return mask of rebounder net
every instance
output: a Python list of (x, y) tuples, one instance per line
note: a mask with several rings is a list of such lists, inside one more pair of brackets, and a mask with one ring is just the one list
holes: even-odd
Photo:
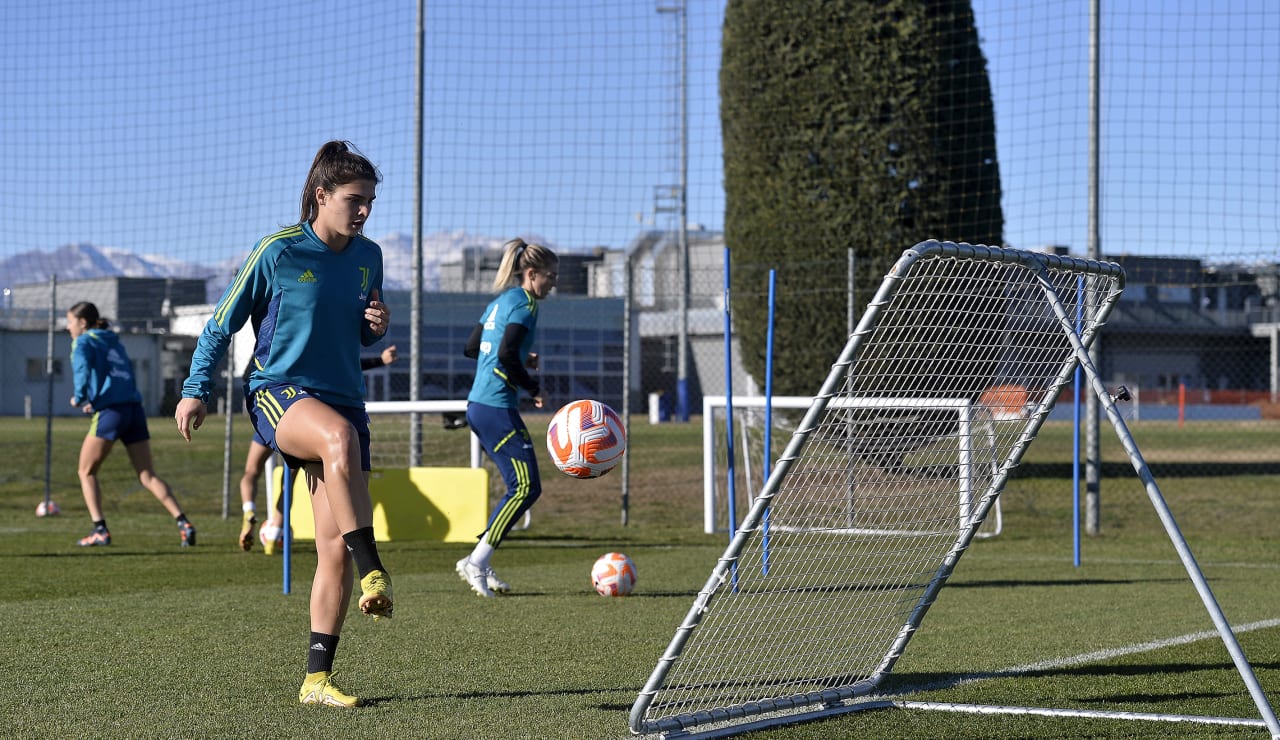
[(887, 674), (962, 553), (977, 534), (1009, 475), (1070, 377), (1077, 361), (1072, 333), (1087, 347), (1123, 288), (1123, 272), (1117, 265), (1015, 250), (927, 242), (905, 253), (885, 280), (791, 438), (779, 461), (632, 710), (633, 732), (667, 731), (866, 695)]

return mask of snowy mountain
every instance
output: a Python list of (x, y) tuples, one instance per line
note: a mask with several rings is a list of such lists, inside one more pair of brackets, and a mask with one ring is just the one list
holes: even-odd
[[(224, 261), (210, 264), (177, 260), (165, 255), (138, 254), (122, 249), (80, 243), (66, 245), (47, 251), (27, 251), (0, 260), (0, 288), (46, 282), (55, 273), (61, 281), (117, 276), (124, 277), (142, 277), (203, 278), (208, 280), (206, 301), (213, 302), (217, 300), (240, 267), (248, 252)], [(500, 247), (506, 239), (469, 234), (463, 231), (433, 233), (423, 238), (423, 280), (426, 291), (439, 287), (439, 265), (457, 260), (465, 247)], [(375, 239), (383, 249), (385, 286), (388, 290), (408, 290), (412, 284), (412, 236), (404, 233), (393, 233)]]
[(124, 250), (81, 243), (62, 246), (50, 251), (28, 251), (0, 260), (0, 285), (5, 287), (47, 282), (53, 273), (62, 281), (111, 276), (197, 278), (210, 275), (210, 268), (196, 264), (175, 260), (162, 255), (140, 255)]

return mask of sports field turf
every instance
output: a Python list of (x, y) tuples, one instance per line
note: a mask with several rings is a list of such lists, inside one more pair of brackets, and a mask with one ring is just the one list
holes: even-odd
[[(542, 468), (547, 487), (529, 530), (513, 534), (493, 562), (516, 592), (488, 602), (472, 595), (452, 571), (465, 546), (403, 540), (379, 546), (396, 585), (395, 619), (376, 623), (352, 612), (338, 651), (338, 684), (372, 704), (356, 711), (298, 706), (296, 697), (305, 661), (308, 591), (314, 556), (303, 544), (295, 550), (292, 594), (281, 593), (281, 558), (237, 549), (238, 511), (222, 520), (222, 433), (216, 422), (185, 445), (164, 418), (151, 420), (157, 464), (199, 529), (198, 547), (180, 550), (174, 523), (135, 481), (121, 449), (103, 467), (104, 497), (114, 545), (80, 550), (74, 542), (89, 530), (73, 469), (85, 419), (54, 421), (53, 491), (65, 514), (40, 520), (32, 514), (44, 491), (45, 421), (0, 418), (0, 644), (0, 734), (15, 737), (257, 737), (626, 738), (629, 709), (728, 539), (701, 533), (700, 427), (695, 424), (633, 428), (631, 523), (620, 525), (617, 480), (571, 481)], [(974, 544), (895, 669), (889, 689), (929, 688), (915, 700), (1257, 718), (1257, 712), (1217, 635), (1178, 641), (1214, 629), (1137, 481), (1107, 441), (1102, 535), (1084, 538), (1082, 567), (1073, 568), (1067, 430), (1048, 425), (1005, 492), (1003, 535)], [(1200, 433), (1152, 424), (1134, 428), (1174, 513), (1232, 625), (1274, 707), (1280, 703), (1280, 476), (1272, 463), (1277, 429), (1269, 425), (1216, 426)], [(766, 731), (768, 738), (1066, 738), (1267, 737), (1262, 728), (883, 710)], [(587, 582), (591, 562), (608, 549), (627, 552), (637, 564), (641, 580), (630, 599), (601, 599)], [(1222, 464), (1207, 468), (1186, 464), (1216, 454)], [(233, 484), (243, 458), (243, 439), (233, 455)], [(1220, 449), (1255, 451), (1222, 456)]]

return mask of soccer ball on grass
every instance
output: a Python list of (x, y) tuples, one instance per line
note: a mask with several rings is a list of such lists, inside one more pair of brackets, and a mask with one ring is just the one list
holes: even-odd
[(36, 508), (36, 516), (38, 517), (55, 516), (60, 514), (60, 508), (54, 501), (50, 500), (48, 501), (41, 501)]
[(547, 434), (547, 448), (551, 459), (559, 470), (572, 477), (583, 479), (598, 477), (607, 473), (616, 466), (626, 452), (626, 437), (620, 417), (606, 404), (593, 400), (576, 400), (560, 408), (551, 419)]
[(609, 552), (597, 559), (592, 568), (592, 582), (595, 589), (601, 596), (625, 596), (631, 593), (637, 580), (637, 573), (636, 568), (632, 560), (624, 554), (616, 552)]

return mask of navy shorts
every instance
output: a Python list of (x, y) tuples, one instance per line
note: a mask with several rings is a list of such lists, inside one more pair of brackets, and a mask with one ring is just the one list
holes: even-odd
[[(255, 439), (280, 453), (286, 464), (294, 470), (302, 470), (306, 462), (317, 462), (299, 459), (280, 450), (275, 435), (276, 427), (288, 409), (295, 403), (305, 398), (316, 398), (300, 386), (285, 383), (267, 385), (253, 392), (248, 411), (255, 430)], [(332, 409), (348, 420), (356, 430), (361, 448), (361, 471), (371, 471), (369, 417), (364, 408), (330, 405)]]
[(91, 420), (90, 435), (112, 441), (118, 440), (127, 445), (149, 440), (149, 432), (144, 408), (139, 401), (95, 410)]
[[(253, 393), (249, 388), (247, 381), (243, 388), (246, 412), (252, 417), (253, 413)], [(262, 436), (258, 431), (255, 424), (253, 431), (253, 436), (252, 441), (266, 447), (272, 447)]]

